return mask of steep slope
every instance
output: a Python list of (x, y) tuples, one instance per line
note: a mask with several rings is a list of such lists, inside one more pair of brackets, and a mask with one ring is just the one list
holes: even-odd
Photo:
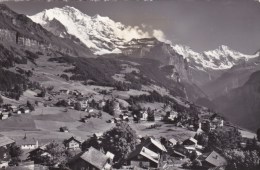
[(140, 38), (144, 38), (148, 37), (148, 34), (135, 27), (128, 27), (118, 22), (113, 21), (107, 17), (102, 17), (98, 15), (91, 17), (81, 12), (73, 7), (66, 6), (62, 8), (55, 8), (43, 11), (35, 15), (30, 17), (33, 21), (40, 24), (48, 29), (50, 27), (47, 27), (48, 23), (55, 19), (57, 20), (65, 26), (68, 33), (75, 36), (80, 39), (83, 43), (94, 51), (98, 54), (111, 53), (117, 53), (121, 52), (119, 49), (124, 43), (136, 37)]
[[(217, 49), (200, 53), (196, 52), (187, 46), (179, 45), (173, 45), (162, 42), (151, 36), (146, 32), (137, 27), (126, 26), (121, 23), (114, 21), (107, 17), (96, 15), (92, 17), (85, 14), (73, 7), (66, 6), (62, 8), (55, 8), (43, 11), (33, 16), (30, 16), (31, 19), (56, 35), (61, 37), (65, 37), (75, 42), (84, 44), (90, 48), (96, 55), (111, 56), (115, 54), (119, 55), (123, 54), (127, 56), (138, 58), (146, 58), (158, 60), (162, 66), (172, 65), (177, 73), (180, 81), (186, 88), (187, 96), (194, 101), (200, 98), (207, 98), (207, 95), (220, 94), (219, 91), (224, 86), (217, 86), (219, 84), (214, 82), (215, 80), (224, 76), (224, 74), (233, 67), (257, 58), (259, 56), (259, 52), (253, 55), (246, 55), (222, 45)], [(211, 90), (215, 85), (217, 87), (218, 91)], [(242, 71), (239, 75), (242, 75), (246, 72)], [(211, 82), (213, 86), (209, 86)], [(204, 90), (206, 94), (203, 93)]]
[(238, 64), (249, 60), (255, 58), (259, 56), (259, 52), (253, 55), (246, 55), (231, 49), (228, 47), (223, 45), (221, 46), (217, 49), (209, 51), (206, 51), (201, 54), (193, 51), (193, 50), (188, 47), (179, 45), (172, 46), (177, 52), (190, 60), (192, 60), (189, 62), (191, 62), (199, 68), (207, 68), (217, 70), (222, 70), (229, 69)]
[[(57, 28), (57, 25), (54, 26), (55, 30), (59, 29), (61, 38), (65, 34), (69, 34), (74, 36), (87, 46), (94, 52), (99, 55), (113, 53), (123, 53), (127, 55), (144, 56), (150, 51), (157, 52), (159, 46), (162, 46), (172, 53), (177, 54), (188, 61), (190, 67), (205, 71), (212, 70), (216, 71), (229, 69), (242, 61), (246, 61), (259, 55), (259, 53), (252, 55), (246, 55), (230, 49), (226, 46), (220, 46), (218, 49), (201, 53), (197, 53), (187, 46), (179, 45), (172, 45), (165, 43), (159, 42), (147, 32), (142, 30), (138, 27), (126, 26), (119, 22), (116, 22), (107, 17), (96, 15), (92, 17), (85, 14), (73, 7), (66, 6), (62, 8), (55, 8), (43, 11), (33, 16), (29, 16), (33, 21), (40, 24), (48, 30), (53, 32), (52, 24), (53, 21), (61, 23), (64, 27)], [(163, 63), (169, 63), (172, 57), (166, 56), (158, 56), (155, 58)]]
[(256, 129), (260, 127), (260, 121), (259, 123), (260, 117), (259, 111), (260, 109), (260, 71), (257, 71), (251, 75), (248, 81), (241, 87), (235, 89), (231, 91), (227, 94), (223, 96), (219, 97), (213, 101), (216, 105), (216, 109), (221, 112), (230, 120), (234, 122), (243, 127), (248, 128), (255, 131)]
[(226, 70), (220, 77), (203, 86), (202, 89), (213, 99), (219, 96), (226, 94), (233, 89), (242, 86), (249, 78), (251, 74), (259, 70), (260, 70), (260, 57), (255, 57), (257, 58), (249, 59), (248, 61), (240, 62), (242, 63), (236, 65), (230, 69)]
[(1, 40), (7, 41), (11, 43), (38, 49), (48, 49), (60, 51), (67, 53), (70, 53), (74, 55), (81, 55), (85, 54), (85, 56), (91, 54), (90, 50), (85, 46), (80, 45), (70, 41), (69, 39), (63, 38), (63, 39), (54, 35), (46, 30), (40, 25), (35, 23), (30, 19), (24, 15), (18, 14), (10, 9), (4, 4), (0, 4), (0, 34)]

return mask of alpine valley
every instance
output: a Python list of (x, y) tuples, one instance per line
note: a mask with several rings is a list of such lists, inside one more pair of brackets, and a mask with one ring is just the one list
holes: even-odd
[[(29, 16), (35, 23), (39, 23), (47, 30), (51, 32), (58, 37), (71, 39), (72, 41), (78, 40), (90, 49), (94, 54), (102, 57), (123, 56), (138, 59), (151, 59), (160, 61), (159, 68), (168, 68), (168, 79), (174, 79), (175, 83), (180, 84), (184, 87), (184, 97), (199, 104), (204, 105), (219, 110), (232, 120), (233, 115), (229, 116), (230, 110), (223, 110), (223, 106), (214, 100), (218, 97), (228, 95), (231, 91), (244, 85), (249, 78), (251, 74), (259, 69), (259, 51), (251, 55), (247, 55), (231, 49), (225, 45), (221, 45), (218, 49), (206, 51), (202, 53), (195, 52), (191, 48), (184, 45), (174, 44), (168, 41), (158, 40), (160, 37), (155, 37), (137, 27), (126, 26), (121, 23), (113, 21), (110, 18), (97, 15), (92, 17), (87, 15), (72, 7), (66, 6), (62, 8), (55, 8), (43, 11), (33, 16)], [(247, 127), (255, 130), (260, 124), (251, 125)], [(251, 114), (246, 112), (241, 113), (237, 113), (239, 117), (245, 114)], [(238, 124), (243, 122), (243, 119), (237, 121)], [(246, 102), (241, 102), (245, 104)]]
[(169, 41), (161, 30), (146, 30), (141, 26), (129, 26), (100, 15), (90, 16), (73, 7), (67, 6), (48, 9), (31, 16), (19, 14), (4, 4), (0, 4), (0, 169), (7, 166), (20, 168), (32, 163), (36, 169), (48, 168), (65, 170), (92, 169), (133, 169), (137, 166), (147, 169), (163, 169), (167, 170), (178, 169), (232, 169), (241, 165), (242, 169), (258, 169), (260, 148), (255, 136), (260, 139), (260, 130), (256, 131), (260, 126), (259, 118), (260, 100), (260, 49), (253, 54), (244, 54), (222, 44), (216, 49), (198, 52), (187, 46)]
[[(226, 111), (220, 103), (215, 101), (219, 97), (227, 95), (235, 89), (237, 90), (247, 82), (251, 74), (255, 72), (259, 69), (259, 51), (254, 54), (250, 55), (243, 54), (228, 47), (223, 45), (217, 49), (199, 53), (184, 45), (176, 44), (158, 37), (151, 35), (138, 27), (126, 26), (107, 17), (96, 15), (92, 17), (85, 14), (73, 7), (67, 6), (60, 8), (56, 8), (45, 10), (32, 16), (26, 16), (18, 14), (11, 10), (6, 5), (1, 5), (1, 20), (0, 24), (1, 28), (0, 32), (2, 41), (7, 43), (2, 43), (1, 48), (1, 62), (8, 67), (24, 67), (31, 69), (39, 65), (37, 60), (44, 60), (48, 62), (55, 60), (55, 57), (72, 63), (66, 63), (74, 65), (78, 57), (89, 62), (112, 62), (112, 65), (106, 65), (106, 67), (94, 68), (89, 68), (87, 63), (84, 67), (95, 70), (81, 70), (84, 68), (78, 68), (74, 70), (75, 74), (71, 74), (72, 70), (66, 69), (60, 70), (57, 74), (61, 75), (66, 71), (71, 79), (83, 81), (92, 81), (109, 85), (115, 81), (120, 81), (131, 84), (128, 74), (132, 74), (131, 69), (134, 69), (139, 77), (136, 77), (143, 89), (146, 85), (139, 80), (144, 78), (149, 80), (151, 85), (157, 88), (162, 88), (170, 93), (201, 105), (220, 111), (228, 118), (232, 119), (233, 116), (229, 116), (230, 108)], [(122, 63), (131, 68), (130, 71), (122, 71)], [(105, 80), (98, 80), (96, 73), (103, 75)], [(237, 124), (243, 123), (243, 120), (236, 120)], [(255, 126), (251, 125), (247, 128), (255, 127), (259, 126), (256, 122)], [(29, 57), (28, 59), (28, 54), (32, 55), (36, 58)], [(40, 56), (35, 53), (44, 54)], [(244, 112), (239, 114), (250, 114)], [(6, 52), (9, 57), (4, 55)]]

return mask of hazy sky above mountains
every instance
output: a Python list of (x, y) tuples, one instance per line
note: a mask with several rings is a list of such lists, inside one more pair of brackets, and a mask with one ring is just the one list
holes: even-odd
[(171, 40), (174, 43), (186, 44), (196, 51), (201, 52), (201, 51), (214, 49), (221, 45), (226, 45), (236, 50), (249, 54), (253, 53), (260, 49), (260, 3), (253, 0), (160, 0), (148, 2), (132, 0), (113, 2), (91, 2), (70, 1), (66, 2), (56, 1), (51, 2), (39, 1), (5, 2), (9, 7), (19, 13), (30, 15), (37, 13), (45, 9), (56, 7), (62, 7), (66, 5), (72, 6), (91, 16), (98, 14), (104, 16), (108, 16), (112, 19), (127, 25), (139, 25), (137, 26), (145, 25), (147, 29), (161, 29), (165, 34), (167, 39)]

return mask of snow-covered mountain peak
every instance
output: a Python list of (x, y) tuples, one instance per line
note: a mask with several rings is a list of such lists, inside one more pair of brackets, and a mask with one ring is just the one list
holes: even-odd
[(242, 59), (245, 60), (246, 60), (260, 56), (259, 55), (258, 53), (253, 55), (249, 55), (241, 53), (237, 51), (231, 49), (227, 46), (223, 45), (218, 48), (218, 49), (210, 51), (206, 51), (205, 50), (204, 55), (206, 55), (211, 58), (221, 60), (219, 59), (230, 58), (232, 60), (237, 61)]
[(196, 67), (200, 69), (203, 68), (208, 68), (216, 70), (227, 69), (228, 69), (239, 63), (241, 61), (246, 61), (253, 58), (259, 57), (259, 53), (257, 53), (253, 55), (249, 55), (243, 54), (232, 49), (225, 45), (220, 45), (217, 49), (209, 51), (206, 51), (202, 53), (198, 53), (192, 50), (190, 47), (181, 45), (173, 45), (172, 47), (176, 52), (177, 53), (187, 59), (188, 62), (193, 63)]
[(63, 24), (66, 29), (68, 33), (80, 39), (85, 45), (91, 49), (97, 54), (120, 52), (120, 48), (124, 48), (121, 46), (134, 38), (138, 39), (143, 38), (151, 38), (147, 32), (143, 31), (137, 26), (131, 27), (133, 26), (126, 26), (119, 22), (115, 22), (108, 17), (105, 17), (98, 15), (91, 17), (83, 13), (77, 9), (73, 7), (66, 6), (62, 8), (55, 8), (46, 10), (39, 13), (33, 16), (29, 16), (33, 21), (40, 24), (44, 27), (46, 25), (55, 18), (57, 20), (62, 24)]
[[(101, 15), (90, 16), (73, 7), (66, 6), (62, 8), (56, 8), (45, 10), (33, 16), (28, 16), (35, 22), (41, 24), (44, 28), (61, 37), (66, 37), (71, 35), (77, 39), (92, 50), (95, 54), (99, 55), (113, 53), (131, 53), (133, 48), (142, 48), (142, 55), (154, 47), (160, 42), (160, 37), (156, 39), (154, 34), (151, 35), (137, 26), (126, 26), (119, 22), (114, 21), (108, 17), (100, 16)], [(202, 70), (207, 69), (213, 69), (217, 70), (222, 69), (229, 69), (241, 61), (251, 59), (259, 56), (259, 52), (254, 55), (246, 55), (231, 49), (227, 46), (223, 45), (214, 50), (199, 53), (194, 51), (190, 47), (177, 44), (173, 45), (167, 43), (170, 47), (173, 53), (178, 54), (188, 61), (192, 66)], [(162, 37), (164, 37), (163, 31), (153, 30)]]
[(172, 45), (172, 47), (177, 53), (181, 55), (185, 58), (190, 58), (192, 56), (196, 56), (200, 55), (200, 54), (194, 51), (188, 46), (181, 45), (179, 44), (175, 44), (177, 45)]

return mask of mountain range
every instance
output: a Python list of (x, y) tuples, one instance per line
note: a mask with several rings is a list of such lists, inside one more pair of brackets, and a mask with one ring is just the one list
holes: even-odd
[[(66, 6), (62, 8), (56, 8), (45, 10), (32, 16), (27, 16), (16, 13), (4, 5), (0, 5), (0, 37), (3, 42), (1, 47), (3, 50), (0, 57), (1, 63), (8, 63), (12, 60), (8, 67), (21, 63), (20, 59), (28, 60), (37, 65), (37, 57), (31, 57), (42, 53), (45, 56), (52, 57), (47, 61), (49, 65), (52, 62), (64, 62), (75, 67), (63, 71), (58, 74), (73, 74), (70, 78), (76, 81), (80, 81), (84, 83), (91, 81), (108, 85), (114, 85), (114, 81), (122, 81), (132, 87), (158, 89), (158, 86), (174, 97), (180, 97), (225, 113), (226, 117), (247, 128), (254, 129), (259, 126), (258, 122), (253, 120), (257, 115), (258, 104), (257, 87), (254, 80), (259, 74), (255, 73), (259, 68), (260, 51), (256, 51), (256, 54), (249, 55), (241, 53), (223, 45), (216, 49), (203, 52), (196, 52), (187, 46), (166, 41), (136, 26), (127, 26), (119, 22), (116, 22), (109, 18), (98, 15), (92, 16), (85, 14), (73, 7)], [(127, 71), (120, 72), (122, 65), (131, 70), (136, 70), (131, 72)], [(237, 111), (239, 107), (248, 108), (247, 110)], [(252, 119), (245, 120), (246, 115), (250, 115)], [(249, 109), (252, 104), (257, 107)], [(7, 59), (6, 54), (11, 57)], [(242, 99), (246, 99), (245, 103)]]
[[(142, 30), (138, 27), (133, 27), (124, 25), (120, 22), (116, 22), (107, 17), (96, 15), (92, 17), (85, 14), (73, 7), (66, 6), (62, 8), (56, 8), (45, 10), (39, 13), (29, 17), (35, 22), (41, 24), (45, 28), (56, 35), (63, 37), (69, 34), (76, 37), (96, 54), (99, 55), (111, 53), (124, 53), (129, 46), (133, 47), (141, 44), (137, 41), (131, 41), (135, 39), (152, 38), (147, 32)], [(180, 55), (190, 63), (192, 67), (199, 69), (226, 70), (241, 62), (246, 61), (259, 56), (259, 51), (253, 55), (246, 55), (231, 49), (229, 47), (222, 45), (218, 49), (201, 53), (197, 53), (187, 46), (179, 45), (170, 45), (171, 50)], [(142, 42), (147, 48), (155, 46), (156, 42), (152, 42), (150, 40), (146, 42)], [(60, 27), (56, 25), (62, 25)]]

